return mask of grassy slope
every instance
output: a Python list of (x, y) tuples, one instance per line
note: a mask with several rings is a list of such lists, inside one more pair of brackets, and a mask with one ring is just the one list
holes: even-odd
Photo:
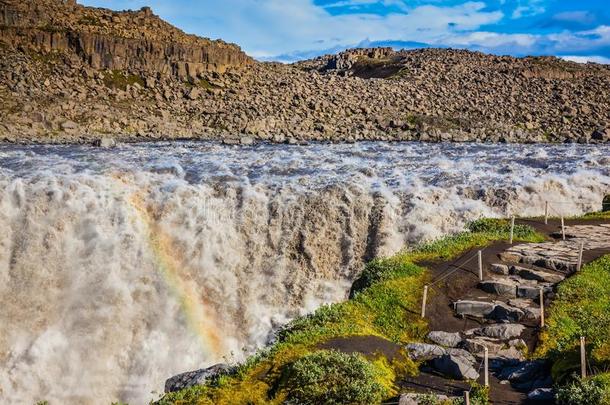
[[(485, 246), (494, 241), (508, 239), (509, 228), (507, 221), (483, 220), (470, 227), (472, 231), (446, 237), (413, 250), (402, 252), (390, 258), (376, 260), (369, 264), (358, 283), (359, 291), (348, 301), (320, 308), (312, 315), (297, 319), (278, 333), (278, 340), (273, 346), (251, 357), (239, 367), (234, 375), (224, 376), (207, 386), (197, 387), (166, 395), (158, 404), (221, 404), (225, 403), (278, 404), (283, 402), (289, 394), (280, 384), (284, 370), (304, 355), (317, 351), (317, 346), (331, 338), (364, 335), (378, 336), (400, 344), (423, 340), (427, 330), (427, 324), (418, 317), (423, 287), (428, 278), (425, 269), (415, 264), (424, 261), (448, 260), (471, 248)], [(390, 363), (382, 356), (368, 359), (375, 366), (378, 381), (385, 389), (385, 397), (396, 395), (394, 382), (398, 377), (417, 372), (417, 365), (412, 363), (405, 355)], [(516, 231), (516, 239), (523, 241), (542, 241), (543, 237), (520, 225)]]
[[(537, 352), (537, 356), (550, 358), (553, 362), (553, 377), (556, 383), (563, 385), (576, 381), (577, 386), (596, 384), (603, 393), (594, 401), (597, 403), (610, 404), (610, 256), (606, 256), (583, 267), (582, 271), (561, 284), (558, 290), (558, 294), (550, 310), (547, 329), (541, 336), (541, 344)], [(587, 344), (587, 356), (591, 370), (596, 374), (589, 382), (577, 381), (580, 371), (579, 336), (585, 336)], [(588, 215), (587, 218), (610, 219), (610, 212)]]

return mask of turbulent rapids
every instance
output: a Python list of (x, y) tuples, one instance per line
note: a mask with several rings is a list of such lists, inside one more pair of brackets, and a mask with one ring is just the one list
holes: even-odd
[(125, 145), (111, 150), (72, 146), (0, 146), (0, 403), (29, 403), (46, 399), (52, 403), (107, 404), (116, 399), (142, 405), (158, 395), (167, 376), (223, 361), (236, 361), (266, 343), (279, 325), (322, 304), (343, 300), (364, 262), (376, 256), (392, 254), (407, 245), (463, 229), (464, 223), (482, 216), (542, 215), (545, 200), (551, 200), (555, 213), (574, 214), (600, 209), (603, 196), (610, 192), (610, 147), (577, 145), (535, 146), (461, 144), (371, 143), (335, 145), (230, 147), (214, 143)]

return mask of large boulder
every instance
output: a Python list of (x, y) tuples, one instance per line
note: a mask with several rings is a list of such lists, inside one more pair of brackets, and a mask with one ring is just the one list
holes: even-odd
[(513, 274), (515, 274), (524, 279), (550, 283), (555, 284), (559, 283), (564, 280), (564, 276), (530, 269), (517, 266), (514, 266), (512, 269)]
[(446, 354), (433, 360), (431, 366), (437, 371), (443, 375), (450, 378), (462, 380), (476, 380), (479, 378), (479, 374), (472, 363), (466, 357), (455, 355)]
[(494, 308), (486, 317), (490, 319), (502, 322), (519, 322), (525, 315), (524, 311), (518, 308), (513, 307), (502, 303), (498, 303)]
[(406, 349), (409, 356), (412, 360), (417, 361), (428, 361), (438, 357), (446, 354), (446, 350), (441, 346), (423, 343), (411, 343), (406, 345)]
[(453, 348), (458, 346), (462, 340), (462, 339), (459, 333), (452, 333), (441, 331), (432, 331), (427, 335), (427, 339), (439, 345)]
[(475, 334), (482, 336), (504, 340), (508, 340), (519, 337), (523, 332), (525, 330), (525, 326), (518, 324), (495, 324), (478, 329)]
[(208, 381), (219, 376), (220, 375), (229, 373), (231, 371), (231, 367), (226, 364), (217, 364), (208, 368), (207, 368), (180, 374), (170, 378), (165, 383), (165, 391), (166, 393), (179, 391), (183, 389), (199, 385), (203, 385)]
[(516, 293), (517, 283), (508, 279), (503, 280), (487, 280), (483, 281), (479, 284), (479, 288), (487, 293), (515, 297)]
[(462, 300), (464, 301), (458, 301), (454, 303), (454, 307), (457, 314), (463, 316), (485, 317), (494, 311), (496, 304), (488, 302), (478, 301)]

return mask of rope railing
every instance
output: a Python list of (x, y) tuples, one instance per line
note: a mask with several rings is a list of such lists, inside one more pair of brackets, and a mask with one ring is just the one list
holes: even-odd
[[(471, 270), (464, 267), (477, 257), (479, 258), (479, 278), (481, 282), (483, 276), (482, 265), (482, 254), (486, 248), (482, 248), (459, 264), (450, 264), (447, 269), (454, 267), (454, 268), (441, 274), (424, 287), (424, 294), (422, 302), (422, 318), (425, 318), (426, 302), (429, 288), (432, 288), (452, 275), (461, 270), (471, 273)], [(568, 204), (575, 205), (579, 204), (586, 205), (591, 205), (591, 203), (567, 202), (549, 200), (545, 202), (545, 223), (548, 223), (548, 218), (549, 210), (552, 210), (561, 216), (561, 224), (564, 241), (566, 239), (564, 217), (558, 210), (554, 208), (551, 204)], [(586, 377), (588, 371), (590, 375), (594, 375), (594, 370), (590, 362), (586, 357), (585, 340), (583, 336), (580, 341), (581, 349), (581, 374), (582, 378)], [(485, 367), (485, 374), (484, 376), (485, 386), (489, 386), (488, 349), (485, 347), (485, 355), (478, 367), (477, 374), (480, 374), (482, 368)], [(464, 391), (464, 396), (465, 404), (470, 405), (470, 395), (472, 391), (472, 384), (469, 389)], [(580, 243), (580, 247), (578, 263), (578, 271), (581, 266), (584, 243)], [(513, 236), (515, 224), (515, 216), (512, 216), (511, 227), (511, 235), (510, 242), (513, 243)], [(543, 290), (541, 287), (540, 294), (541, 308), (543, 312), (544, 299)], [(542, 313), (541, 320), (541, 327), (544, 328), (544, 316)], [(610, 202), (602, 202), (603, 207), (610, 206)]]

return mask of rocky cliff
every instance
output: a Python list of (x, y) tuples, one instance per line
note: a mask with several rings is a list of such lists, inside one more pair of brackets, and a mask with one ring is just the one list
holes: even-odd
[(46, 54), (53, 52), (70, 52), (81, 58), (84, 63), (95, 69), (127, 70), (152, 75), (158, 74), (171, 75), (181, 78), (197, 77), (205, 72), (223, 72), (230, 68), (244, 66), (252, 62), (237, 46), (218, 41), (213, 41), (186, 34), (155, 16), (150, 8), (143, 8), (138, 11), (116, 12), (109, 10), (80, 6), (73, 1), (55, 0), (38, 0), (32, 1), (0, 0), (0, 39), (4, 44)]
[(173, 139), (178, 138), (221, 139), (227, 142), (250, 142), (254, 139), (279, 142), (386, 140), (521, 142), (610, 142), (610, 67), (606, 65), (579, 64), (550, 57), (517, 58), (450, 49), (431, 49), (397, 52), (389, 48), (352, 50), (291, 65), (253, 62), (236, 46), (188, 35), (157, 18), (148, 7), (138, 11), (120, 12), (91, 8), (59, 0), (37, 0), (29, 2), (0, 1), (0, 140), (15, 142), (90, 142), (102, 137), (119, 140)]

